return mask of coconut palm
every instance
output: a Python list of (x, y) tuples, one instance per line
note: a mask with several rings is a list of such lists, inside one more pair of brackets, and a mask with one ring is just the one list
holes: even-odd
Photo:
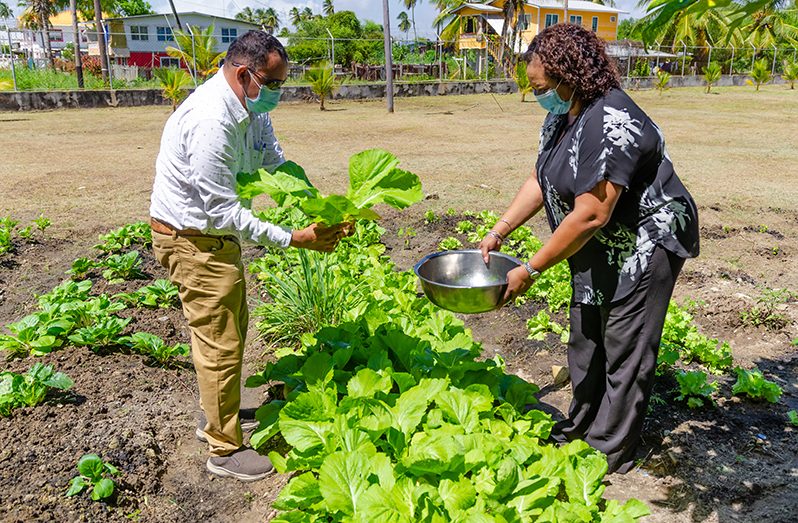
[(657, 75), (657, 79), (655, 83), (655, 87), (659, 92), (660, 97), (665, 89), (669, 89), (669, 83), (671, 79), (671, 75), (664, 71), (658, 71)]
[(315, 16), (311, 8), (309, 7), (305, 7), (302, 11), (302, 19), (305, 20), (309, 20), (314, 18)]
[(305, 80), (309, 82), (311, 87), (312, 92), (318, 96), (320, 101), (320, 110), (325, 110), (324, 102), (327, 97), (331, 96), (336, 86), (332, 67), (328, 61), (322, 61), (312, 66), (305, 75)]
[(782, 9), (770, 4), (753, 13), (740, 24), (740, 34), (744, 35), (743, 40), (746, 44), (762, 49), (785, 44), (792, 46), (798, 45), (798, 18), (795, 14), (797, 9)]
[(292, 25), (296, 27), (298, 23), (302, 21), (302, 14), (298, 7), (292, 7), (289, 12), (289, 19)]
[(185, 63), (202, 79), (218, 71), (220, 62), (227, 52), (216, 52), (217, 39), (213, 37), (214, 26), (211, 25), (204, 30), (196, 26), (188, 26), (186, 32), (177, 30), (173, 32), (177, 47), (167, 47), (166, 51), (169, 56), (181, 59)]
[(170, 68), (155, 68), (153, 73), (160, 82), (163, 92), (164, 97), (172, 102), (173, 113), (179, 104), (188, 96), (188, 89), (193, 83), (189, 74), (184, 69)]
[(405, 33), (407, 39), (409, 30), (410, 30), (412, 26), (409, 18), (406, 12), (402, 11), (397, 17), (399, 22), (398, 27), (401, 32)]
[(516, 65), (514, 78), (517, 84), (521, 97), (521, 101), (525, 103), (525, 98), (527, 94), (531, 93), (533, 89), (530, 83), (527, 73), (527, 64), (523, 61), (519, 61)]
[(750, 73), (751, 79), (746, 82), (750, 85), (755, 85), (757, 91), (759, 91), (761, 85), (769, 82), (772, 78), (771, 73), (770, 66), (766, 60), (760, 59), (755, 62)]
[(403, 0), (403, 4), (405, 8), (410, 10), (411, 14), (412, 27), (414, 32), (414, 40), (417, 41), (418, 39), (416, 28), (415, 17), (415, 8), (419, 0)]
[(792, 90), (794, 90), (794, 85), (798, 77), (798, 62), (792, 62), (794, 63), (785, 64), (784, 71), (782, 75), (783, 79), (789, 82), (790, 88)]
[(6, 19), (13, 18), (13, 14), (11, 10), (7, 4), (1, 1), (0, 2), (0, 19)]
[(278, 29), (280, 25), (280, 21), (279, 16), (277, 12), (274, 8), (270, 7), (264, 10), (263, 17), (263, 25), (268, 33), (272, 34)]
[(50, 24), (49, 19), (57, 10), (55, 3), (51, 0), (26, 0), (20, 3), (20, 6), (26, 6), (20, 19), (22, 26), (28, 29), (35, 30), (42, 30), (46, 36), (42, 38), (44, 42), (45, 53), (51, 68), (55, 69), (53, 54), (49, 34)]
[(335, 9), (333, 4), (333, 0), (324, 0), (322, 8), (322, 10), (325, 16), (329, 16), (335, 13)]
[(703, 69), (704, 75), (704, 80), (706, 81), (707, 87), (706, 94), (710, 93), (712, 85), (716, 83), (721, 77), (722, 72), (721, 67), (717, 62), (711, 62)]

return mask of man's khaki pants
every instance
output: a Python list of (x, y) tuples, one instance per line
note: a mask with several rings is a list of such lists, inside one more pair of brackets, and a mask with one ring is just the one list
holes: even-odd
[(242, 446), (242, 433), (239, 420), (240, 394), (243, 353), (248, 321), (245, 284), (240, 245), (234, 237), (164, 235), (153, 231), (153, 249), (158, 262), (168, 270), (170, 279), (178, 288), (184, 314), (190, 326), (193, 361), (199, 383), (200, 405), (208, 419), (205, 429), (212, 456), (225, 456), (235, 451)]

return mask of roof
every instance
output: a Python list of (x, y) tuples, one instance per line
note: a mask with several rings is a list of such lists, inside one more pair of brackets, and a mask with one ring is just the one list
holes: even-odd
[[(582, 0), (569, 0), (568, 8), (569, 12), (574, 11), (587, 11), (596, 12), (619, 13), (625, 13), (625, 11), (609, 6)], [(529, 6), (534, 7), (557, 9), (562, 9), (564, 5), (562, 0), (532, 0), (525, 3)]]
[(486, 13), (501, 13), (503, 12), (501, 8), (486, 4), (468, 3), (464, 3), (452, 11), (452, 13), (456, 13), (460, 11), (469, 8), (478, 11)]
[[(177, 17), (192, 15), (209, 18), (210, 19), (222, 20), (245, 24), (254, 27), (260, 27), (256, 24), (236, 19), (222, 16), (198, 12), (196, 11), (187, 11), (185, 12), (179, 12)], [(107, 20), (139, 20), (147, 18), (152, 18), (173, 17), (174, 15), (170, 12), (166, 13), (162, 13), (139, 15), (120, 17), (107, 18)]]

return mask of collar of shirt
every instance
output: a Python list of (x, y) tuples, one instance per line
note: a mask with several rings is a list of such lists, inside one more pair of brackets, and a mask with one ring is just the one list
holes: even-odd
[(220, 69), (209, 82), (213, 85), (215, 89), (219, 91), (225, 103), (228, 107), (233, 118), (239, 125), (248, 121), (250, 117), (249, 111), (243, 106), (224, 75), (223, 69)]

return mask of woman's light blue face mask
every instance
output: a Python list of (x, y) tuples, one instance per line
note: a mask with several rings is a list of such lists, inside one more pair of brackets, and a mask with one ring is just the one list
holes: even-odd
[(565, 114), (571, 109), (573, 97), (575, 91), (573, 91), (570, 100), (562, 100), (557, 91), (557, 88), (561, 85), (561, 80), (555, 88), (551, 88), (539, 94), (537, 90), (534, 91), (534, 95), (539, 104), (548, 112), (559, 115)]
[(259, 86), (259, 95), (255, 98), (245, 97), (246, 105), (248, 110), (253, 113), (265, 113), (270, 112), (276, 108), (279, 102), (281, 95), (281, 88), (272, 89), (264, 85), (260, 85), (252, 72), (248, 70), (249, 73), (254, 82)]

